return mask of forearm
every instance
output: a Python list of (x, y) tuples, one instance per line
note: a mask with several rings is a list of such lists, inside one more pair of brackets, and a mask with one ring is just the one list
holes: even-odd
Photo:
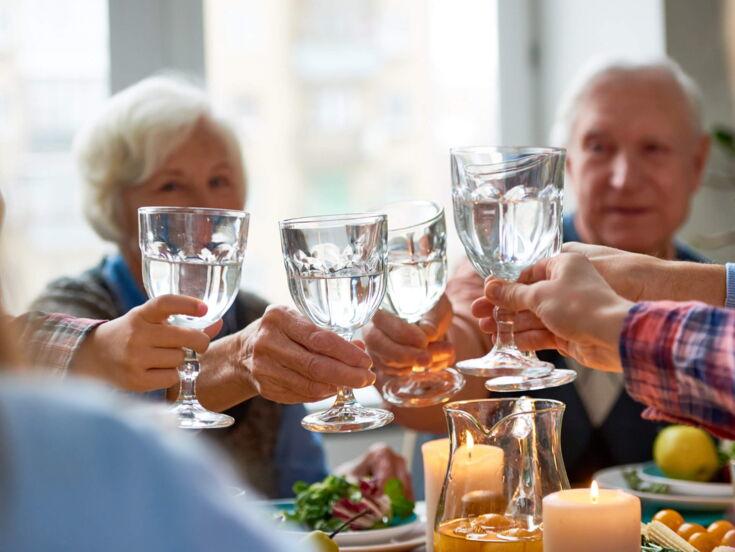
[(713, 433), (730, 438), (735, 438), (735, 311), (709, 307), (700, 303), (672, 303), (638, 303), (631, 310), (625, 322), (620, 341), (620, 350), (627, 390), (634, 399), (651, 407), (646, 415), (650, 418), (663, 419), (701, 425)]
[(698, 301), (712, 306), (721, 307), (725, 305), (726, 291), (726, 274), (725, 267), (721, 265), (686, 262), (668, 261), (666, 267), (668, 274), (662, 278), (663, 284), (658, 290), (652, 289), (651, 297), (641, 298), (647, 301)]
[[(222, 411), (253, 397), (258, 394), (253, 384), (247, 376), (246, 368), (240, 363), (240, 352), (242, 336), (238, 333), (224, 337), (212, 342), (207, 350), (200, 358), (201, 370), (197, 383), (197, 395), (200, 401), (206, 408), (216, 411)], [(170, 389), (167, 394), (169, 398), (175, 399), (178, 393), (178, 387)]]

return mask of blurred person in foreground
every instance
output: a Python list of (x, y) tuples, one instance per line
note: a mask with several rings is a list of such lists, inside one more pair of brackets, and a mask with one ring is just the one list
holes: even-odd
[(636, 400), (646, 405), (646, 418), (698, 425), (720, 437), (735, 439), (735, 275), (735, 264), (723, 266), (673, 262), (606, 248), (571, 243), (565, 245), (563, 254), (543, 261), (525, 271), (516, 284), (489, 278), (484, 289), (486, 295), (473, 303), (472, 313), (481, 319), (480, 326), (486, 332), (493, 333), (492, 309), (497, 305), (516, 311), (517, 343), (521, 349), (554, 348), (588, 366), (604, 371), (623, 372), (627, 392)]
[[(53, 281), (33, 304), (32, 309), (90, 318), (117, 319), (146, 301), (138, 242), (137, 208), (145, 206), (180, 206), (242, 210), (246, 196), (246, 180), (239, 143), (231, 127), (213, 112), (204, 92), (180, 79), (152, 76), (112, 96), (102, 111), (76, 137), (74, 149), (83, 186), (85, 215), (99, 236), (117, 245), (117, 252), (82, 274)], [(206, 408), (226, 412), (237, 420), (231, 428), (207, 432), (206, 436), (223, 444), (246, 479), (261, 492), (269, 497), (291, 496), (294, 481), (314, 482), (326, 476), (327, 470), (320, 437), (303, 429), (299, 422), (306, 413), (302, 403), (320, 400), (335, 394), (338, 386), (365, 387), (374, 381), (371, 358), (356, 344), (347, 342), (334, 333), (318, 328), (294, 309), (283, 306), (271, 306), (253, 294), (241, 292), (224, 316), (222, 330), (201, 358), (202, 371), (197, 381), (198, 397)], [(94, 376), (131, 391), (144, 392), (160, 400), (177, 398), (178, 376), (173, 369), (165, 380), (153, 380), (136, 371), (115, 372), (105, 365), (78, 360), (70, 366), (70, 372)], [(341, 469), (359, 477), (375, 476), (381, 484), (390, 477), (399, 477), (410, 490), (410, 480), (403, 458), (379, 442), (357, 461)]]
[[(82, 347), (97, 352), (97, 362), (113, 364), (122, 360), (113, 355), (114, 342), (94, 341), (89, 332), (115, 323), (75, 319), (69, 316), (34, 314), (31, 321), (28, 316), (12, 319), (0, 309), (0, 497), (0, 550), (57, 550), (126, 552), (130, 550), (167, 549), (190, 551), (210, 549), (240, 551), (245, 547), (265, 552), (300, 549), (295, 543), (283, 543), (272, 526), (252, 513), (252, 507), (232, 492), (239, 483), (224, 460), (178, 430), (165, 431), (150, 422), (165, 419), (167, 413), (154, 411), (133, 400), (88, 382), (52, 379), (48, 371), (31, 373), (22, 349), (16, 350), (16, 344), (33, 340), (36, 346), (26, 350), (32, 355), (39, 345), (57, 352), (48, 358), (56, 369)], [(210, 340), (205, 333), (165, 325), (166, 312), (200, 314), (204, 304), (192, 298), (164, 296), (130, 312), (124, 319), (137, 319), (132, 336), (144, 334), (154, 347), (142, 346), (138, 356), (176, 354), (176, 347), (165, 347), (166, 342), (198, 349)], [(156, 323), (144, 320), (154, 312), (164, 317)], [(4, 205), (0, 195), (0, 224)]]
[[(594, 65), (584, 71), (567, 93), (558, 110), (553, 141), (567, 148), (566, 178), (577, 199), (577, 212), (564, 218), (564, 240), (595, 243), (669, 259), (702, 262), (706, 259), (674, 239), (676, 233), (686, 220), (693, 195), (701, 184), (709, 150), (709, 138), (704, 130), (700, 104), (702, 97), (695, 83), (673, 62), (667, 60), (643, 63), (612, 61)], [(560, 367), (576, 369), (578, 377), (574, 384), (525, 394), (560, 400), (567, 404), (562, 439), (566, 467), (573, 482), (585, 482), (594, 471), (607, 466), (648, 460), (660, 425), (640, 419), (643, 408), (625, 392), (621, 374), (599, 373), (552, 351), (543, 351), (539, 357)], [(418, 327), (408, 325), (388, 313), (380, 312), (364, 338), (379, 374), (404, 369), (419, 361), (439, 365), (484, 355), (492, 346), (491, 339), (480, 331), (470, 311), (472, 302), (483, 294), (483, 282), (466, 259), (449, 281), (446, 296)], [(429, 411), (397, 410), (397, 421), (409, 427), (438, 434), (447, 428), (440, 408)], [(481, 378), (469, 378), (466, 388), (453, 399), (488, 397)]]

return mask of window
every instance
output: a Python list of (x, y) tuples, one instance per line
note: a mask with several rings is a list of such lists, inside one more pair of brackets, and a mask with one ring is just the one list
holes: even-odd
[(3, 230), (4, 256), (12, 266), (12, 272), (3, 275), (5, 303), (10, 312), (22, 311), (48, 281), (63, 274), (73, 274), (97, 262), (103, 247), (82, 216), (79, 189), (70, 150), (72, 138), (87, 116), (108, 97), (108, 43), (107, 2), (100, 0), (0, 0), (0, 121), (0, 178), (7, 206), (6, 222)]
[[(339, 0), (286, 0), (267, 2), (256, 0), (205, 1), (205, 43), (208, 87), (216, 104), (236, 127), (242, 142), (249, 183), (248, 210), (253, 212), (244, 281), (246, 287), (273, 301), (290, 302), (280, 258), (278, 219), (294, 216), (369, 210), (387, 201), (410, 198), (430, 198), (443, 203), (451, 220), (448, 148), (452, 146), (497, 142), (497, 84), (496, 3), (484, 0), (432, 1), (364, 0), (356, 3)], [(450, 231), (450, 262), (463, 254), (454, 232)]]

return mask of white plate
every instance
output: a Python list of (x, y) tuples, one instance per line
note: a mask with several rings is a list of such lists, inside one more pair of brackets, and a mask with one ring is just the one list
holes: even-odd
[(646, 504), (652, 504), (692, 510), (701, 510), (705, 511), (722, 510), (735, 505), (735, 500), (732, 496), (728, 497), (693, 496), (689, 495), (661, 494), (642, 492), (629, 489), (622, 473), (627, 470), (640, 468), (642, 464), (632, 464), (604, 469), (597, 472), (593, 477), (602, 488), (618, 488), (639, 497)]
[(669, 485), (670, 494), (704, 497), (716, 497), (733, 498), (733, 487), (728, 483), (718, 483), (690, 481), (670, 478), (652, 473), (647, 473), (653, 469), (657, 469), (653, 463), (647, 463), (640, 466), (638, 470), (639, 477), (646, 482)]
[(340, 552), (397, 552), (412, 551), (421, 546), (425, 545), (425, 535), (423, 531), (419, 534), (412, 534), (408, 539), (381, 544), (377, 544), (357, 546), (340, 546)]
[(419, 530), (423, 530), (424, 524), (418, 520), (402, 525), (380, 529), (373, 529), (361, 531), (347, 531), (337, 534), (334, 539), (339, 546), (341, 551), (345, 546), (359, 546), (383, 544), (396, 542), (406, 538), (410, 535), (415, 533)]

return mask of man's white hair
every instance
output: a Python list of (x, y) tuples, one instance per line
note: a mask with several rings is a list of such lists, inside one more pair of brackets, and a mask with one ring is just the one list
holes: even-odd
[(550, 139), (553, 145), (563, 147), (568, 145), (576, 119), (580, 102), (596, 82), (604, 77), (615, 76), (623, 77), (652, 72), (662, 72), (670, 76), (683, 93), (690, 111), (692, 121), (695, 131), (704, 133), (704, 122), (702, 106), (702, 94), (700, 88), (692, 78), (686, 74), (676, 62), (668, 58), (640, 61), (607, 58), (594, 60), (590, 63), (579, 73), (563, 96), (556, 113), (555, 121), (552, 127)]
[(168, 76), (154, 76), (142, 80), (111, 97), (99, 114), (76, 135), (73, 148), (83, 188), (83, 207), (86, 218), (101, 238), (119, 243), (123, 237), (120, 225), (119, 206), (121, 192), (124, 187), (139, 185), (157, 171), (176, 148), (185, 142), (198, 124), (203, 124), (222, 138), (228, 149), (241, 182), (244, 187), (244, 172), (239, 142), (231, 127), (214, 114), (204, 91), (181, 78)]

